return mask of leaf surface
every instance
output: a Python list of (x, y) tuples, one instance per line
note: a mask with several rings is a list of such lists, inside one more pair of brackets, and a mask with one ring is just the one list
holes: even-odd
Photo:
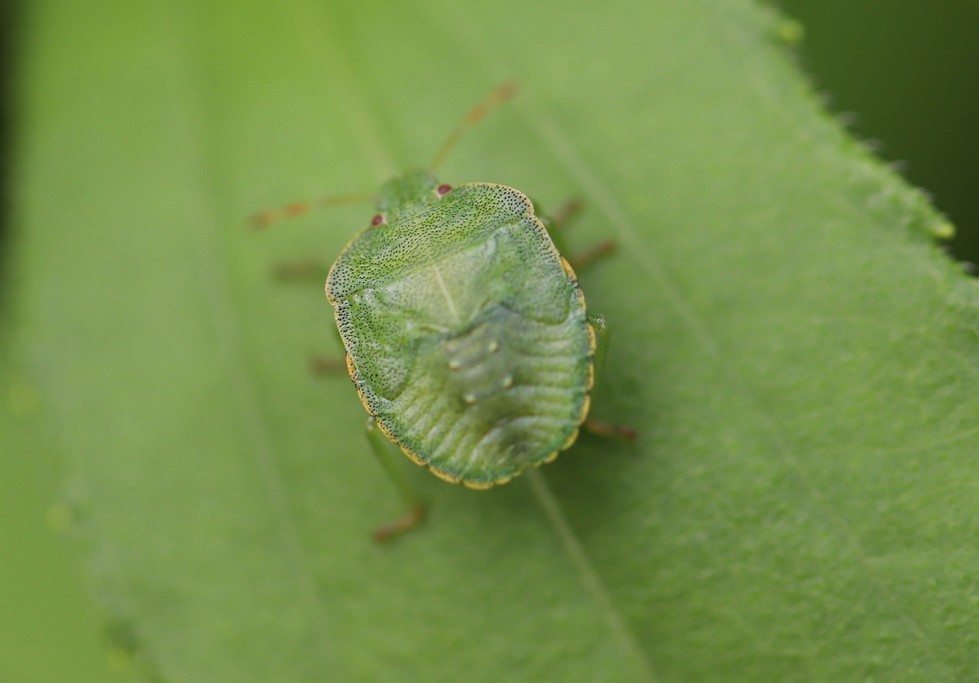
[[(979, 488), (975, 443), (979, 428), (979, 293), (933, 241), (950, 229), (921, 196), (874, 159), (820, 108), (788, 54), (794, 24), (748, 2), (545, 3), (359, 2), (179, 2), (36, 3), (24, 51), (16, 202), (19, 350), (43, 405), (47, 434), (70, 466), (66, 496), (115, 639), (153, 679), (168, 681), (559, 681), (963, 680), (979, 669)], [(495, 181), (525, 190), (545, 211), (578, 196), (586, 208), (565, 237), (578, 248), (612, 237), (620, 253), (581, 274), (590, 309), (608, 318), (614, 338), (592, 415), (638, 429), (635, 445), (585, 436), (555, 463), (488, 493), (449, 486), (404, 462), (432, 509), (426, 527), (386, 547), (370, 543), (370, 530), (400, 513), (399, 498), (366, 448), (362, 408), (346, 379), (314, 377), (305, 368), (309, 354), (341, 352), (320, 283), (277, 285), (268, 275), (278, 262), (304, 258), (327, 264), (373, 213), (366, 205), (320, 211), (256, 236), (242, 228), (249, 213), (298, 198), (372, 191), (390, 174), (429, 161), (466, 108), (508, 77), (521, 83), (522, 96), (467, 134), (439, 172), (447, 182)]]

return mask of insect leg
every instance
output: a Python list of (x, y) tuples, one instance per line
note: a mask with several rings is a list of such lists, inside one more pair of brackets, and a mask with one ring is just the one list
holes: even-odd
[(590, 419), (585, 420), (582, 426), (590, 432), (596, 435), (601, 436), (618, 437), (627, 439), (631, 441), (635, 439), (637, 435), (635, 430), (627, 426)]
[(322, 355), (314, 355), (309, 358), (309, 371), (316, 375), (346, 375), (347, 370), (345, 360), (341, 357), (337, 357)]
[(609, 240), (603, 240), (591, 246), (572, 255), (567, 259), (573, 268), (579, 271), (605, 256), (614, 252), (617, 248), (616, 242)]
[(405, 478), (402, 466), (404, 460), (377, 426), (373, 417), (367, 420), (367, 437), (372, 451), (399, 492), (407, 508), (403, 515), (375, 530), (373, 537), (376, 542), (383, 542), (412, 529), (424, 520), (426, 509), (414, 489)]
[(594, 334), (595, 339), (594, 360), (595, 381), (597, 381), (604, 367), (604, 364), (610, 340), (610, 331), (608, 327), (606, 319), (600, 316), (588, 315), (587, 320)]
[(545, 222), (549, 232), (552, 230), (559, 230), (564, 229), (567, 225), (581, 210), (583, 206), (583, 202), (579, 199), (575, 198), (571, 198), (562, 205), (557, 212), (548, 216)]
[[(341, 375), (346, 375), (348, 371), (347, 359), (346, 354), (337, 356), (321, 354), (315, 354), (309, 358), (309, 370), (315, 375), (328, 375), (332, 376)], [(343, 343), (338, 329), (333, 326), (333, 332), (341, 349), (343, 348)]]
[(307, 283), (313, 281), (321, 282), (325, 281), (329, 270), (328, 264), (314, 260), (308, 259), (304, 260), (277, 263), (273, 270), (273, 278), (280, 282), (294, 282)]
[(613, 240), (604, 240), (586, 249), (573, 254), (569, 250), (563, 237), (560, 232), (581, 209), (583, 205), (582, 201), (574, 198), (564, 203), (557, 213), (549, 216), (542, 216), (541, 219), (559, 252), (568, 255), (567, 260), (576, 271), (581, 270), (600, 258), (616, 250), (617, 246)]
[[(610, 331), (606, 321), (603, 317), (589, 315), (587, 319), (595, 335), (594, 368), (597, 379), (602, 370), (610, 339)], [(589, 418), (584, 421), (582, 426), (592, 433), (601, 436), (615, 436), (631, 440), (636, 438), (636, 431), (628, 426), (615, 424)]]

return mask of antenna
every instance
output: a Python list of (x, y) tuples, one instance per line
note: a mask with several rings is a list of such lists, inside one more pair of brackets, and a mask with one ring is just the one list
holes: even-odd
[(265, 210), (253, 215), (250, 220), (253, 227), (257, 229), (263, 229), (278, 221), (303, 215), (307, 213), (314, 208), (329, 207), (346, 204), (374, 201), (373, 195), (342, 195), (320, 198), (312, 201), (296, 202), (278, 208)]
[(474, 126), (482, 120), (488, 112), (511, 99), (517, 94), (518, 88), (515, 82), (507, 81), (498, 86), (481, 102), (471, 109), (465, 118), (450, 134), (443, 144), (431, 165), (431, 171), (436, 171), (449, 153), (454, 147), (464, 132)]

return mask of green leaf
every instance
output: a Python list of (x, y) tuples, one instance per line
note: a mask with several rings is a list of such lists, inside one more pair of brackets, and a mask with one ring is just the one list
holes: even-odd
[[(114, 642), (152, 679), (167, 681), (555, 681), (965, 680), (979, 668), (979, 479), (975, 464), (979, 416), (979, 290), (932, 240), (951, 229), (923, 198), (872, 157), (822, 110), (787, 53), (798, 27), (754, 3), (671, 0), (596, 5), (550, 2), (191, 2), (65, 3), (31, 4), (20, 78), (20, 133), (15, 194), (18, 350), (28, 369), (19, 381), (40, 395), (45, 435), (69, 463), (65, 507), (84, 546)], [(465, 109), (507, 77), (522, 84), (522, 96), (468, 133), (440, 172), (447, 182), (496, 181), (519, 187), (547, 208), (578, 196), (587, 207), (566, 238), (578, 248), (613, 237), (621, 252), (581, 275), (590, 310), (608, 317), (614, 336), (592, 415), (636, 427), (636, 445), (585, 436), (555, 463), (489, 493), (453, 487), (403, 462), (431, 507), (428, 525), (386, 547), (371, 543), (370, 530), (401, 512), (399, 499), (362, 439), (363, 410), (346, 379), (313, 377), (305, 367), (310, 353), (340, 353), (320, 284), (279, 286), (268, 275), (278, 261), (330, 261), (372, 213), (365, 205), (325, 210), (258, 235), (243, 229), (249, 213), (298, 198), (371, 191), (390, 173), (428, 162)]]

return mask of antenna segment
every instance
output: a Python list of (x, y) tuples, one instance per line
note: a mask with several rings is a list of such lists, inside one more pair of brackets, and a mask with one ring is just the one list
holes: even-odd
[(443, 144), (431, 165), (431, 171), (436, 171), (464, 133), (482, 120), (488, 112), (512, 99), (517, 93), (518, 89), (516, 83), (508, 81), (498, 86), (481, 102), (471, 109), (464, 119), (450, 134)]

